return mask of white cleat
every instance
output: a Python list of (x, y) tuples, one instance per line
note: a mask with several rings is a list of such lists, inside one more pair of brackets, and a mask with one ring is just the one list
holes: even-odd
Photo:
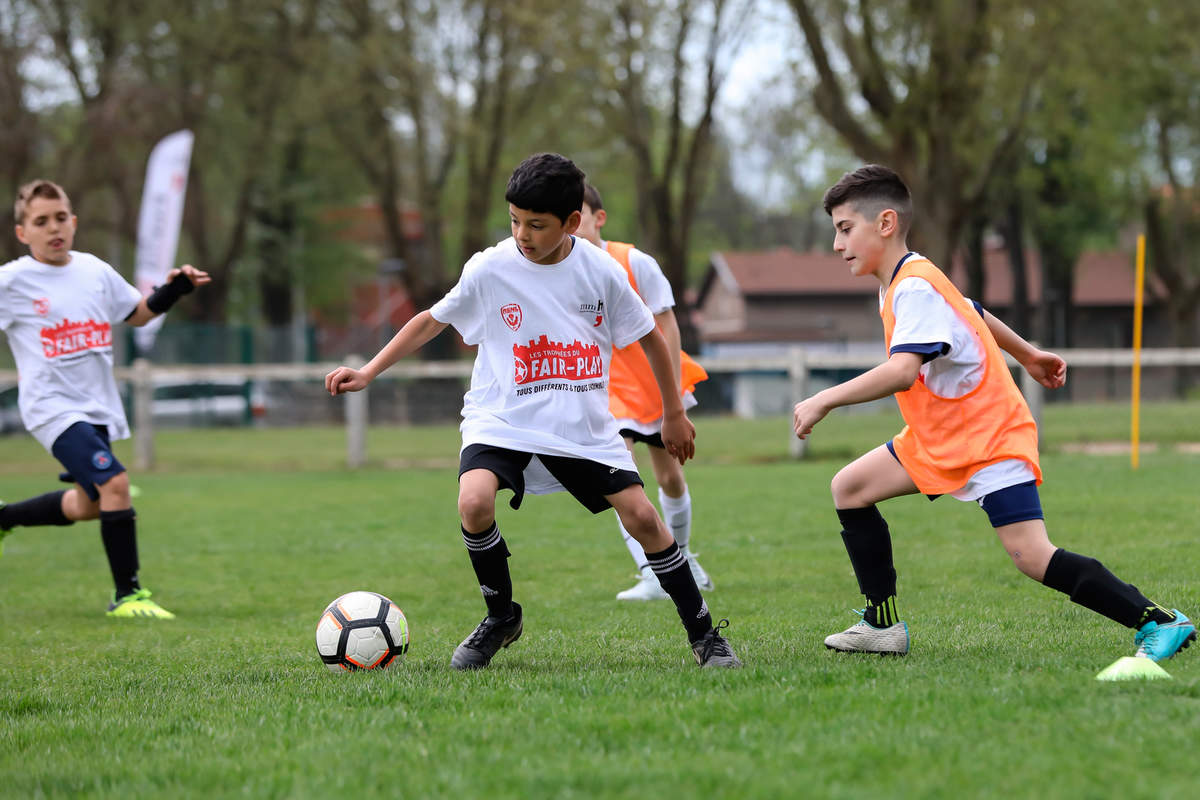
[(833, 634), (825, 638), (824, 643), (827, 648), (843, 652), (859, 652), (896, 655), (905, 655), (909, 650), (909, 636), (906, 622), (901, 621), (887, 628), (876, 628), (863, 620), (842, 632)]
[(703, 591), (711, 591), (713, 588), (713, 582), (707, 573), (699, 563), (697, 559), (697, 554), (685, 551), (686, 558), (687, 558), (692, 575), (699, 589)]
[(632, 587), (616, 594), (616, 599), (621, 600), (632, 600), (645, 601), (659, 599), (669, 599), (669, 596), (662, 587), (657, 577), (649, 566), (645, 566), (640, 572), (637, 583)]

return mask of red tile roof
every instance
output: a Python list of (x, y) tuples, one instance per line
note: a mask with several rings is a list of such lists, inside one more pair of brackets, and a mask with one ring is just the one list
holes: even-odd
[[(851, 276), (840, 256), (832, 253), (801, 253), (785, 246), (773, 250), (714, 252), (700, 295), (702, 300), (714, 280), (732, 281), (742, 294), (749, 296), (776, 295), (869, 294), (878, 288), (872, 279)], [(1134, 268), (1132, 256), (1121, 252), (1085, 252), (1077, 263), (1074, 291), (1075, 304), (1083, 306), (1132, 304), (1134, 294)], [(1005, 306), (1012, 302), (1012, 274), (1006, 250), (993, 248), (985, 254), (985, 276), (984, 297), (979, 301), (986, 305)], [(1035, 251), (1026, 251), (1027, 279), (1030, 303), (1038, 304), (1041, 298), (1040, 259)], [(1146, 302), (1163, 295), (1164, 289), (1152, 274), (1147, 277)], [(951, 276), (957, 286), (966, 289), (965, 271), (960, 260), (955, 263)]]

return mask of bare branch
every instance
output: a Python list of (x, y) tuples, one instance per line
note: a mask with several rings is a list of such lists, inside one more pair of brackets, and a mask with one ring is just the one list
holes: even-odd
[(870, 161), (887, 161), (888, 147), (874, 137), (849, 109), (843, 90), (833, 71), (820, 27), (807, 0), (790, 0), (807, 42), (813, 62), (818, 74), (818, 84), (814, 92), (814, 102), (824, 118), (847, 142), (860, 157)]

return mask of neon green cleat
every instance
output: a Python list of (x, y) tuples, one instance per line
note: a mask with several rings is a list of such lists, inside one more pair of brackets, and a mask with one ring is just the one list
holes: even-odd
[(175, 619), (175, 615), (166, 610), (150, 599), (152, 593), (147, 589), (143, 588), (115, 600), (108, 606), (107, 617), (133, 618)]

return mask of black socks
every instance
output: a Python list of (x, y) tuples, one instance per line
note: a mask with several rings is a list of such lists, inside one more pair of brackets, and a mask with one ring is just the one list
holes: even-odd
[(513, 614), (511, 578), (507, 563), (510, 554), (495, 522), (490, 528), (480, 533), (474, 534), (462, 529), (463, 537), (487, 607), (489, 617), (506, 618)]
[(1043, 578), (1043, 584), (1068, 595), (1072, 601), (1130, 628), (1138, 628), (1150, 621), (1162, 623), (1171, 621), (1176, 617), (1173, 613), (1146, 598), (1135, 586), (1122, 582), (1097, 560), (1058, 548), (1052, 556)]
[(686, 630), (690, 642), (697, 642), (713, 628), (711, 616), (692, 575), (690, 565), (676, 542), (672, 541), (671, 545), (663, 551), (652, 553), (647, 552), (646, 557), (660, 584), (674, 602), (681, 620)]
[(867, 606), (864, 612), (864, 620), (876, 627), (888, 627), (900, 621), (896, 607), (896, 580), (889, 529), (886, 522), (874, 504), (865, 508), (835, 509), (843, 528), (841, 534), (861, 591), (866, 598)]
[(115, 597), (119, 599), (140, 589), (137, 574), (139, 567), (136, 542), (136, 514), (133, 508), (122, 510), (100, 512), (100, 532), (115, 586)]
[(62, 499), (66, 490), (51, 492), (22, 501), (10, 504), (0, 509), (0, 527), (7, 530), (17, 526), (43, 526), (47, 525), (64, 526), (72, 525), (73, 521), (66, 517), (62, 510)]

